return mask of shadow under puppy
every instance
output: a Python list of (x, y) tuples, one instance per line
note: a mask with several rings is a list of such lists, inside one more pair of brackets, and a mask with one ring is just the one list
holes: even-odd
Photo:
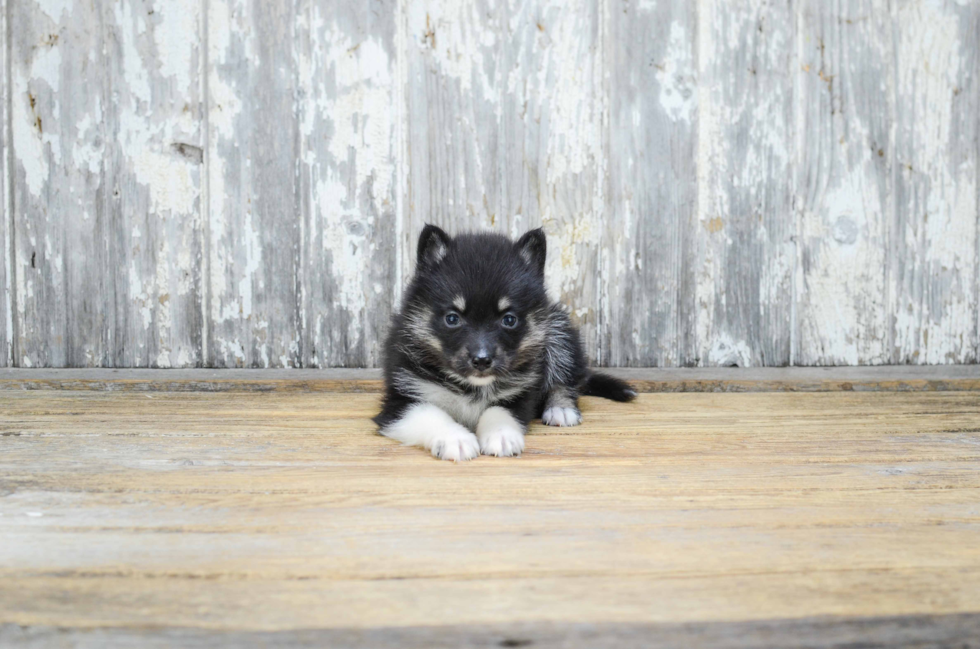
[(548, 299), (544, 282), (546, 238), (541, 228), (528, 232), (516, 242), (493, 233), (463, 234), (453, 238), (437, 227), (427, 224), (419, 237), (416, 272), (405, 293), (400, 313), (395, 314), (385, 350), (385, 393), (381, 413), (374, 418), (382, 434), (403, 443), (428, 448), (433, 456), (446, 460), (470, 460), (478, 455), (517, 456), (525, 449), (524, 435), (530, 421), (537, 417), (552, 426), (575, 426), (582, 421), (576, 402), (581, 394), (628, 402), (637, 395), (626, 383), (607, 375), (589, 371), (580, 337), (563, 306)]

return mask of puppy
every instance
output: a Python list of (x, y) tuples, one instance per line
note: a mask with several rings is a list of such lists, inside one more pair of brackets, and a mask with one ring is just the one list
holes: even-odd
[(400, 312), (394, 316), (385, 351), (385, 393), (381, 412), (374, 419), (382, 434), (405, 444), (425, 447), (437, 458), (456, 461), (469, 460), (479, 455), (518, 456), (524, 450), (527, 425), (536, 417), (551, 426), (573, 426), (582, 422), (577, 403), (579, 395), (592, 395), (623, 402), (632, 400), (637, 394), (621, 380), (588, 370), (582, 343), (564, 308), (547, 297), (544, 281), (546, 238), (541, 228), (528, 232), (516, 242), (495, 233), (467, 234), (451, 237), (437, 226), (425, 225), (418, 242), (416, 272), (405, 293)]

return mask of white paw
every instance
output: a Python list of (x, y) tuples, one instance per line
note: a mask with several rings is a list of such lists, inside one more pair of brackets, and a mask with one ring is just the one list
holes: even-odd
[(477, 426), (477, 436), (480, 446), (480, 451), (485, 455), (504, 457), (518, 456), (524, 451), (525, 443), (523, 426), (505, 409), (500, 407), (492, 407), (483, 413)]
[(431, 404), (421, 403), (412, 406), (405, 411), (400, 419), (388, 425), (380, 431), (384, 435), (408, 445), (421, 446), (430, 450), (433, 456), (444, 460), (463, 461), (478, 457), (480, 450), (479, 444), (474, 434), (453, 420), (446, 412)]
[(523, 452), (525, 444), (524, 435), (520, 430), (512, 428), (502, 428), (487, 433), (480, 438), (480, 451), (485, 455), (504, 457), (518, 456)]
[(580, 424), (582, 420), (581, 412), (576, 407), (567, 407), (553, 406), (545, 410), (542, 416), (542, 420), (544, 424), (552, 426), (575, 426)]
[(480, 455), (480, 446), (475, 436), (464, 428), (458, 426), (458, 429), (449, 428), (433, 435), (431, 450), (433, 456), (443, 460), (458, 462), (472, 459)]

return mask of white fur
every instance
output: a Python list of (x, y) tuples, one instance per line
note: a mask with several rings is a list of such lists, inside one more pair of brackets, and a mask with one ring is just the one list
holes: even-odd
[(453, 305), (458, 311), (463, 312), (466, 310), (466, 301), (464, 297), (458, 294), (453, 301)]
[(512, 398), (539, 380), (538, 375), (532, 373), (525, 377), (521, 381), (502, 389), (492, 383), (471, 394), (459, 394), (439, 384), (421, 379), (407, 370), (402, 370), (395, 374), (393, 379), (401, 391), (414, 397), (421, 401), (435, 405), (447, 413), (456, 421), (471, 430), (475, 430), (480, 417), (489, 407), (504, 400)]
[(561, 406), (550, 406), (544, 412), (542, 416), (542, 422), (547, 425), (554, 426), (575, 426), (580, 424), (583, 419), (579, 410), (573, 406), (569, 407)]
[(381, 434), (410, 446), (420, 446), (431, 451), (432, 455), (443, 460), (464, 461), (476, 457), (480, 452), (480, 446), (476, 437), (468, 430), (456, 422), (446, 412), (431, 404), (424, 403), (411, 406), (399, 420), (382, 429)]
[(456, 393), (451, 390), (436, 383), (423, 380), (408, 372), (403, 370), (396, 375), (395, 379), (400, 389), (404, 392), (412, 395), (421, 401), (434, 405), (449, 415), (452, 419), (473, 431), (480, 417), (489, 405), (489, 390), (481, 390), (481, 396), (475, 399), (466, 395)]
[(496, 377), (491, 375), (492, 376), (478, 377), (466, 377), (466, 381), (472, 385), (477, 386), (485, 386), (489, 385), (494, 382)]
[(511, 306), (511, 301), (506, 297), (504, 297), (499, 300), (498, 305), (498, 311), (502, 312), (506, 310)]
[(506, 408), (495, 406), (486, 410), (481, 417), (476, 428), (476, 436), (479, 441), (480, 450), (483, 454), (501, 457), (517, 456), (521, 454), (525, 447), (524, 434), (524, 428)]

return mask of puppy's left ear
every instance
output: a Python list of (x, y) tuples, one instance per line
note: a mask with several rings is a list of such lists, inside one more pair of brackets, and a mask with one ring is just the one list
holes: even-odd
[(537, 228), (526, 233), (516, 242), (515, 247), (523, 259), (536, 270), (539, 276), (543, 277), (544, 273), (546, 257), (546, 236), (542, 228)]

